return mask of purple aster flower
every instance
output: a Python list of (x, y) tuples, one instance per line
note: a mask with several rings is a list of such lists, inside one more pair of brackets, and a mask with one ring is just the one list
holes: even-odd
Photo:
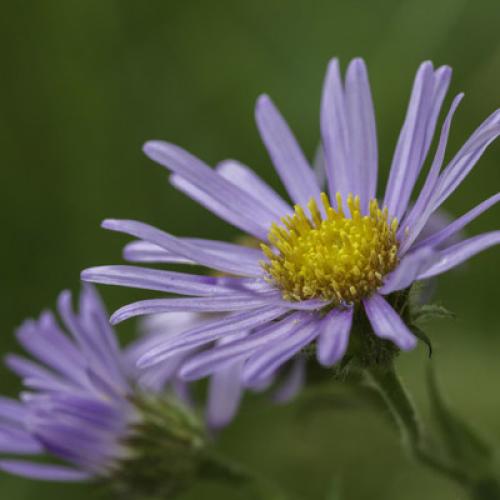
[[(500, 243), (500, 231), (492, 231), (449, 245), (447, 241), (500, 199), (499, 192), (430, 236), (417, 240), (430, 219), (470, 172), (488, 146), (500, 133), (500, 111), (493, 113), (475, 131), (448, 163), (444, 159), (451, 121), (463, 94), (455, 97), (441, 127), (435, 153), (421, 189), (409, 203), (429, 152), (440, 112), (450, 82), (451, 69), (445, 66), (435, 69), (430, 62), (423, 63), (417, 71), (404, 123), (398, 140), (382, 202), (377, 201), (378, 154), (374, 112), (366, 68), (361, 58), (351, 61), (343, 81), (336, 58), (328, 66), (321, 105), (321, 149), (324, 159), (327, 189), (325, 193), (289, 127), (269, 97), (261, 95), (255, 108), (258, 130), (292, 202), (292, 206), (247, 167), (235, 161), (225, 161), (214, 169), (178, 146), (160, 141), (149, 141), (143, 149), (148, 156), (172, 172), (171, 184), (229, 223), (262, 242), (262, 250), (210, 240), (177, 237), (143, 223), (129, 220), (105, 220), (103, 227), (139, 238), (125, 248), (125, 257), (132, 261), (195, 264), (223, 273), (228, 277), (203, 276), (131, 266), (104, 266), (83, 271), (83, 280), (159, 291), (186, 296), (139, 301), (119, 309), (112, 317), (113, 324), (134, 316), (168, 312), (225, 313), (222, 317), (194, 327), (150, 349), (140, 360), (140, 367), (154, 366), (180, 353), (201, 349), (182, 364), (179, 375), (188, 380), (214, 373), (229, 362), (243, 362), (242, 380), (249, 388), (260, 385), (309, 344), (315, 343), (318, 362), (329, 367), (341, 359), (347, 350), (354, 317), (367, 319), (375, 336), (391, 342), (401, 350), (413, 349), (417, 340), (394, 307), (396, 292), (408, 289), (414, 281), (430, 279), (455, 267), (481, 251)], [(240, 332), (252, 328), (251, 334), (239, 339)]]
[[(193, 405), (192, 397), (187, 383), (177, 375), (183, 363), (200, 350), (195, 348), (175, 355), (164, 361), (144, 369), (136, 368), (137, 361), (151, 350), (171, 341), (176, 336), (213, 320), (210, 316), (193, 312), (172, 312), (147, 317), (142, 323), (143, 336), (131, 344), (126, 351), (128, 366), (133, 367), (133, 376), (145, 391), (161, 393), (169, 384), (178, 396), (189, 405)], [(237, 359), (226, 364), (211, 376), (210, 380), (205, 408), (205, 417), (209, 428), (218, 429), (228, 425), (233, 419), (238, 409), (244, 393), (244, 388), (241, 378), (244, 362)], [(305, 377), (305, 357), (298, 357), (288, 369), (282, 381), (274, 392), (273, 397), (276, 402), (284, 403), (293, 398), (303, 385)], [(268, 389), (276, 377), (272, 377), (254, 390), (262, 391)], [(222, 346), (226, 343), (236, 340), (236, 336), (228, 336), (218, 340), (217, 345)], [(237, 338), (242, 339), (251, 335), (251, 330), (238, 333)]]
[[(204, 430), (192, 412), (173, 398), (140, 390), (131, 375), (134, 371), (127, 364), (127, 356), (121, 352), (99, 296), (88, 284), (81, 293), (78, 314), (73, 311), (70, 292), (63, 292), (58, 299), (58, 310), (67, 335), (50, 311), (43, 312), (38, 319), (26, 321), (17, 331), (17, 338), (32, 359), (12, 354), (7, 357), (7, 366), (23, 379), (24, 390), (18, 400), (0, 397), (0, 470), (34, 479), (61, 481), (99, 480), (124, 498), (165, 498), (174, 492), (190, 485), (211, 458)], [(37, 461), (44, 454), (53, 457), (50, 463)], [(29, 459), (11, 458), (28, 455)]]
[(122, 442), (140, 417), (129, 399), (133, 391), (125, 376), (125, 367), (115, 336), (99, 298), (91, 286), (86, 286), (81, 293), (78, 314), (74, 313), (69, 292), (63, 292), (58, 299), (58, 309), (63, 322), (71, 336), (65, 334), (51, 311), (44, 311), (37, 320), (26, 320), (17, 331), (17, 339), (34, 360), (13, 354), (7, 356), (6, 362), (9, 368), (23, 379), (24, 390), (18, 400), (0, 398), (0, 424), (2, 428), (0, 451), (4, 454), (38, 456), (47, 453), (66, 462), (70, 466), (4, 458), (0, 462), (0, 468), (5, 471), (37, 479), (74, 481), (108, 474), (128, 453)]

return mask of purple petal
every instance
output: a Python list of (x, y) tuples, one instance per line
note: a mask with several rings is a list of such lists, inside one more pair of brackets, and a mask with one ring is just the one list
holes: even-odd
[(300, 355), (293, 363), (290, 372), (280, 386), (276, 390), (272, 397), (274, 403), (283, 404), (290, 402), (300, 391), (305, 386), (306, 370), (306, 358)]
[(145, 369), (137, 370), (135, 377), (139, 386), (145, 390), (157, 393), (162, 392), (167, 384), (174, 381), (185, 357), (190, 354), (188, 350), (187, 352), (172, 356), (155, 365)]
[(440, 108), (448, 87), (451, 75), (451, 68), (443, 67), (434, 72), (430, 62), (425, 62), (420, 67), (416, 76), (405, 121), (398, 142), (391, 167), (389, 179), (387, 185), (384, 203), (388, 208), (391, 216), (400, 219), (407, 207), (413, 188), (426, 157), (431, 142)]
[(277, 172), (294, 203), (299, 204), (305, 207), (311, 198), (319, 199), (320, 191), (313, 172), (296, 140), (287, 124), (271, 100), (267, 95), (263, 95), (258, 98), (256, 109), (256, 119), (260, 134), (272, 160)]
[(266, 240), (270, 225), (268, 221), (262, 222), (257, 219), (253, 219), (247, 214), (243, 214), (231, 207), (229, 207), (207, 193), (179, 175), (174, 174), (170, 176), (170, 183), (177, 189), (223, 220), (237, 228), (261, 240)]
[(184, 364), (179, 373), (179, 376), (186, 380), (194, 380), (210, 374), (217, 370), (217, 368), (231, 360), (248, 358), (257, 349), (271, 342), (278, 342), (290, 332), (298, 321), (305, 317), (305, 313), (294, 313), (279, 321), (266, 325), (260, 330), (255, 331), (247, 337), (217, 346), (211, 349), (194, 355)]
[(205, 413), (207, 422), (210, 428), (215, 429), (221, 428), (229, 424), (234, 417), (240, 404), (243, 393), (243, 389), (241, 380), (242, 362), (238, 361), (230, 364), (224, 367), (212, 375), (209, 386)]
[(326, 315), (322, 322), (320, 329), (320, 334), (318, 338), (317, 349), (317, 357), (320, 364), (327, 367), (333, 366), (337, 362), (343, 357), (347, 349), (352, 323), (354, 308), (344, 309), (336, 308)]
[(248, 329), (257, 328), (281, 316), (288, 311), (284, 309), (273, 306), (267, 306), (251, 311), (245, 311), (228, 315), (221, 319), (213, 321), (207, 322), (186, 332), (181, 335), (177, 335), (171, 341), (152, 349), (138, 360), (138, 367), (143, 368), (156, 364), (173, 355), (213, 341), (223, 336), (241, 332)]
[(194, 245), (181, 240), (167, 233), (146, 224), (134, 221), (116, 220), (107, 219), (103, 222), (102, 226), (107, 229), (125, 233), (150, 242), (160, 246), (168, 251), (185, 257), (204, 266), (233, 274), (240, 275), (261, 276), (263, 271), (257, 262), (252, 266), (242, 262), (238, 264), (234, 259), (230, 259), (205, 252)]
[(7, 421), (11, 423), (20, 424), (25, 420), (26, 416), (26, 410), (24, 406), (20, 403), (17, 400), (5, 397), (0, 397), (0, 421)]
[(424, 269), (428, 269), (438, 258), (438, 253), (430, 247), (421, 247), (420, 249), (405, 255), (394, 271), (387, 276), (383, 286), (379, 289), (379, 293), (386, 295), (398, 290), (404, 289), (410, 286), (418, 277), (422, 273)]
[(52, 481), (67, 481), (71, 482), (76, 481), (84, 481), (89, 479), (93, 476), (86, 472), (71, 468), (62, 466), (49, 465), (32, 462), (16, 460), (0, 460), (0, 470), (13, 474), (25, 477), (32, 479)]
[[(218, 241), (193, 238), (179, 238), (179, 240), (187, 242), (196, 246), (206, 252), (239, 262), (249, 263), (248, 265), (253, 266), (262, 260), (263, 256), (261, 249), (246, 247), (236, 244)], [(196, 262), (174, 254), (155, 244), (140, 240), (129, 243), (124, 247), (124, 259), (134, 262), (157, 263), (195, 264)]]
[(162, 141), (148, 141), (144, 146), (143, 150), (148, 157), (187, 180), (198, 188), (214, 198), (224, 206), (241, 214), (255, 218), (264, 223), (271, 223), (274, 219), (272, 212), (264, 205), (246, 192), (225, 179), (200, 160), (178, 146)]
[(437, 149), (430, 169), (423, 187), (418, 196), (416, 203), (408, 214), (403, 220), (398, 233), (399, 239), (404, 239), (400, 251), (403, 255), (405, 252), (417, 238), (427, 223), (428, 220), (433, 211), (430, 201), (435, 189), (441, 167), (443, 163), (452, 119), (457, 108), (463, 97), (463, 94), (459, 94), (454, 99), (443, 124)]
[(390, 340), (396, 344), (401, 350), (411, 350), (416, 346), (417, 340), (415, 337), (392, 307), (379, 294), (375, 294), (367, 299), (363, 300), (364, 307), (373, 329), (374, 333), (380, 338)]
[(437, 193), (433, 201), (433, 210), (437, 209), (450, 195), (454, 191), (475, 165), (486, 149), (500, 134), (500, 110), (497, 110), (479, 127), (447, 166), (440, 177), (438, 184), (436, 188)]
[(115, 334), (110, 325), (108, 316), (94, 288), (90, 285), (85, 285), (80, 296), (80, 314), (76, 315), (73, 311), (70, 293), (66, 291), (61, 293), (58, 299), (58, 307), (59, 313), (66, 326), (77, 342), (86, 361), (86, 368), (85, 375), (80, 384), (87, 386), (91, 384), (88, 379), (90, 373), (99, 374), (99, 378), (105, 379), (115, 388), (116, 392), (121, 394), (127, 392), (128, 388), (121, 362), (121, 356)]
[(232, 294), (235, 290), (221, 285), (217, 278), (213, 277), (152, 269), (130, 266), (114, 265), (112, 266), (105, 266), (95, 267), (84, 270), (81, 274), (83, 280), (101, 284), (114, 285), (173, 293), (183, 295), (209, 296), (227, 294)]
[[(58, 326), (53, 315), (50, 311), (45, 311), (40, 317), (38, 321), (29, 320), (24, 322), (16, 331), (16, 336), (19, 342), (24, 348), (30, 354), (52, 369), (60, 373), (70, 380), (79, 383), (84, 367), (84, 361), (75, 346), (71, 343)], [(57, 345), (57, 351), (53, 348)]]
[(294, 212), (292, 207), (262, 179), (251, 169), (237, 161), (233, 160), (225, 160), (217, 165), (216, 171), (225, 178), (246, 191), (274, 212), (278, 218)]
[(32, 387), (37, 386), (43, 387), (47, 390), (70, 390), (75, 387), (62, 378), (57, 376), (48, 370), (33, 362), (20, 356), (14, 355), (6, 355), (5, 362), (8, 368), (19, 376), (25, 379), (24, 384)]
[(480, 252), (500, 243), (500, 231), (492, 231), (468, 239), (439, 252), (439, 258), (437, 262), (421, 273), (418, 277), (420, 279), (427, 279), (447, 271), (459, 265)]
[(330, 197), (334, 198), (335, 193), (339, 192), (345, 198), (349, 192), (353, 192), (352, 178), (350, 174), (348, 158), (348, 126), (346, 114), (346, 104), (338, 60), (333, 58), (329, 63), (323, 89), (321, 105), (321, 117), (320, 115), (322, 141), (325, 157), (327, 177)]
[(243, 373), (243, 379), (246, 385), (251, 386), (273, 375), (281, 366), (295, 355), (305, 346), (314, 340), (318, 334), (320, 322), (316, 320), (314, 316), (310, 316), (309, 318), (301, 322), (290, 332), (288, 336), (279, 342), (270, 346), (265, 346), (254, 354), (246, 363)]
[(324, 153), (322, 144), (320, 144), (317, 148), (314, 159), (313, 164), (313, 168), (315, 175), (317, 183), (320, 189), (320, 191), (324, 191), (327, 179), (326, 178), (326, 170)]
[(415, 244), (413, 248), (419, 248), (425, 246), (430, 246), (437, 247), (451, 238), (452, 238), (464, 228), (468, 224), (494, 205), (500, 201), (500, 193), (497, 193), (481, 203), (474, 208), (439, 231), (420, 241)]
[(193, 261), (171, 253), (159, 246), (142, 240), (137, 240), (126, 244), (123, 250), (123, 255), (124, 259), (131, 262), (150, 263), (164, 263), (187, 264), (196, 264)]
[(28, 454), (35, 455), (43, 453), (43, 446), (27, 432), (18, 428), (14, 428), (6, 426), (0, 426), (0, 453), (19, 454), (23, 455)]
[[(419, 247), (421, 242), (423, 241), (444, 229), (454, 221), (454, 216), (447, 211), (439, 209), (432, 213), (419, 235), (411, 247), (412, 251)], [(435, 249), (457, 243), (462, 240), (464, 236), (462, 231), (457, 231), (444, 241), (439, 243), (437, 246), (434, 246)]]
[(367, 212), (369, 200), (374, 198), (376, 194), (377, 180), (378, 158), (376, 128), (374, 110), (366, 66), (362, 59), (356, 58), (349, 65), (346, 76), (345, 92), (346, 115), (348, 126), (348, 137), (350, 172), (352, 192), (360, 196), (363, 211)]
[(275, 305), (281, 303), (281, 297), (278, 295), (252, 294), (235, 294), (231, 295), (227, 295), (207, 297), (185, 298), (159, 299), (153, 299), (135, 302), (123, 307), (119, 309), (112, 315), (110, 320), (111, 324), (116, 324), (132, 317), (153, 314), (179, 311), (204, 312), (224, 312), (255, 309), (267, 305)]

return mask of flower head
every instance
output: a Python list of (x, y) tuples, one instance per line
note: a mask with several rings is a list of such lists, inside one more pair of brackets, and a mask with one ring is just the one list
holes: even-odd
[[(81, 293), (78, 314), (73, 311), (70, 292), (63, 292), (59, 297), (58, 308), (63, 323), (70, 335), (63, 331), (50, 311), (43, 312), (38, 319), (26, 321), (17, 332), (18, 340), (34, 360), (12, 354), (7, 357), (7, 365), (23, 379), (24, 390), (18, 400), (0, 397), (0, 423), (1, 429), (0, 452), (4, 455), (29, 455), (31, 460), (6, 458), (0, 460), (0, 470), (36, 479), (59, 481), (101, 480), (128, 498), (144, 498), (146, 485), (149, 492), (162, 492), (161, 497), (192, 482), (204, 459), (206, 437), (203, 428), (193, 414), (173, 399), (138, 389), (125, 355), (121, 352), (100, 299), (91, 286), (87, 285)], [(40, 455), (51, 455), (53, 463), (36, 461)]]
[(24, 389), (19, 401), (2, 398), (0, 402), (0, 419), (4, 428), (2, 453), (35, 455), (48, 453), (68, 463), (70, 467), (6, 459), (0, 461), (0, 467), (4, 470), (34, 478), (54, 480), (77, 480), (108, 474), (120, 459), (127, 455), (127, 450), (123, 443), (133, 424), (138, 421), (139, 415), (129, 400), (132, 390), (125, 376), (125, 369), (116, 339), (97, 295), (88, 285), (82, 292), (80, 299), (80, 310), (78, 314), (73, 313), (70, 292), (60, 294), (58, 306), (61, 317), (71, 336), (65, 335), (51, 311), (44, 311), (38, 319), (25, 321), (17, 332), (17, 339), (34, 360), (12, 354), (6, 358), (7, 366), (23, 379)]
[[(148, 142), (143, 149), (149, 157), (172, 172), (171, 183), (212, 212), (262, 243), (262, 250), (210, 240), (178, 238), (140, 222), (121, 220), (106, 220), (103, 227), (139, 238), (125, 248), (125, 258), (134, 262), (193, 263), (224, 273), (227, 277), (205, 276), (129, 266), (109, 266), (84, 270), (83, 280), (155, 290), (190, 297), (147, 300), (124, 306), (111, 317), (115, 323), (136, 315), (173, 311), (224, 312), (225, 316), (195, 327), (144, 354), (139, 362), (142, 367), (158, 364), (174, 355), (195, 348), (200, 349), (181, 364), (180, 375), (188, 380), (215, 372), (230, 361), (238, 360), (243, 364), (242, 379), (247, 386), (259, 385), (309, 344), (315, 343), (318, 361), (327, 367), (339, 361), (347, 350), (354, 317), (370, 323), (373, 337), (392, 342), (402, 351), (415, 347), (417, 340), (393, 306), (396, 292), (407, 290), (415, 280), (424, 280), (446, 272), (477, 253), (500, 242), (500, 231), (493, 231), (450, 245), (451, 238), (500, 199), (499, 193), (425, 238), (420, 237), (436, 212), (473, 168), (486, 148), (500, 134), (500, 110), (485, 120), (447, 164), (444, 159), (451, 121), (462, 96), (455, 97), (441, 127), (437, 147), (421, 190), (409, 202), (430, 150), (440, 112), (450, 82), (451, 69), (445, 66), (435, 69), (429, 61), (421, 65), (415, 78), (406, 116), (397, 144), (384, 196), (377, 201), (378, 156), (375, 119), (365, 62), (357, 58), (350, 63), (343, 81), (336, 58), (328, 65), (321, 106), (321, 148), (326, 176), (325, 192), (283, 117), (268, 96), (259, 97), (256, 108), (256, 123), (276, 170), (292, 201), (292, 206), (247, 167), (235, 161), (225, 161), (214, 169), (179, 147), (162, 141)], [(244, 328), (252, 328), (251, 334), (241, 339), (236, 335)], [(223, 346), (216, 341), (225, 337)]]

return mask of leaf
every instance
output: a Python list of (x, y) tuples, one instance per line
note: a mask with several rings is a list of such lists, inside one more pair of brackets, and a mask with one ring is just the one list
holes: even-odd
[(412, 311), (412, 323), (423, 323), (435, 319), (455, 319), (456, 315), (452, 312), (447, 309), (443, 306), (438, 304), (429, 304), (418, 307), (416, 311)]

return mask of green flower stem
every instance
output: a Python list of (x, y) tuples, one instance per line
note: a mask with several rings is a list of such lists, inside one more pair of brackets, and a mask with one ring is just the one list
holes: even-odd
[(429, 442), (424, 432), (415, 408), (408, 394), (396, 372), (393, 363), (383, 366), (374, 366), (366, 369), (367, 374), (380, 393), (390, 412), (400, 428), (404, 444), (413, 457), (427, 467), (457, 483), (467, 490), (473, 500), (500, 500), (500, 485), (497, 479), (488, 477), (478, 482), (471, 482), (465, 471), (461, 470), (456, 467), (445, 462), (427, 446)]

